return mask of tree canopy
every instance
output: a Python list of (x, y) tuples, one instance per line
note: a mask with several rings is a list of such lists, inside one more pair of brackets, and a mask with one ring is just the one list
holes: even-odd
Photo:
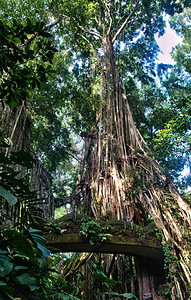
[[(3, 22), (12, 24), (14, 18), (27, 27), (27, 17), (33, 25), (34, 20), (42, 21), (41, 28), (46, 25), (52, 28), (55, 38), (54, 47), (57, 48), (58, 53), (54, 59), (54, 69), (57, 75), (50, 76), (47, 84), (43, 86), (44, 93), (41, 86), (40, 91), (34, 90), (28, 100), (37, 117), (39, 112), (47, 115), (38, 119), (39, 129), (47, 131), (39, 122), (47, 122), (46, 118), (50, 118), (49, 123), (54, 124), (53, 118), (58, 125), (59, 110), (65, 108), (65, 115), (69, 115), (70, 122), (75, 130), (87, 130), (95, 120), (95, 115), (99, 107), (101, 91), (100, 86), (101, 71), (97, 61), (102, 55), (102, 39), (110, 31), (111, 37), (115, 41), (114, 48), (121, 74), (125, 79), (127, 88), (131, 94), (129, 100), (135, 122), (140, 131), (149, 143), (155, 136), (155, 132), (162, 129), (164, 121), (170, 114), (168, 98), (161, 90), (161, 94), (153, 99), (153, 95), (148, 96), (150, 85), (152, 91), (158, 69), (158, 75), (162, 74), (169, 67), (159, 64), (157, 68), (156, 56), (159, 50), (155, 40), (155, 34), (163, 35), (166, 22), (163, 19), (163, 12), (172, 15), (176, 14), (175, 18), (179, 18), (179, 31), (188, 32), (188, 28), (183, 30), (186, 25), (181, 23), (183, 8), (189, 5), (189, 1), (180, 2), (174, 1), (130, 1), (128, 4), (122, 1), (109, 2), (105, 1), (67, 1), (61, 2), (48, 1), (32, 3), (28, 1), (6, 1), (1, 4), (1, 14)], [(176, 148), (167, 151), (163, 159), (160, 152), (158, 138), (154, 142), (155, 154), (158, 159), (161, 155), (160, 162), (166, 165), (166, 157), (169, 155), (173, 156), (165, 168), (177, 177), (182, 170), (186, 159), (181, 150), (176, 164)], [(68, 133), (62, 140), (66, 148), (71, 142), (67, 141)], [(143, 88), (139, 91), (133, 88), (138, 82)], [(41, 64), (41, 77), (44, 73), (43, 60)], [(37, 123), (34, 129), (34, 138), (38, 128)], [(166, 103), (166, 114), (163, 103)], [(69, 127), (64, 131), (73, 130)], [(176, 172), (172, 169), (177, 165)], [(189, 10), (183, 13), (189, 15)], [(47, 94), (52, 98), (48, 100)], [(33, 83), (37, 80), (37, 75)], [(175, 114), (174, 119), (178, 119)], [(50, 137), (54, 138), (50, 132)], [(152, 118), (152, 124), (149, 123)], [(136, 92), (136, 96), (132, 95)]]
[[(0, 91), (3, 109), (6, 104), (12, 109), (19, 106), (25, 106), (32, 119), (32, 134), (31, 145), (43, 162), (52, 177), (55, 196), (62, 197), (75, 192), (77, 182), (78, 200), (75, 208), (94, 216), (107, 218), (111, 212), (114, 218), (120, 219), (127, 214), (137, 225), (146, 226), (151, 216), (163, 233), (165, 241), (169, 242), (169, 252), (177, 262), (169, 262), (169, 277), (173, 286), (171, 292), (175, 293), (175, 289), (181, 299), (186, 299), (189, 293), (188, 246), (189, 242), (188, 225), (190, 219), (188, 205), (189, 197), (184, 201), (180, 198), (173, 185), (165, 175), (178, 184), (181, 192), (190, 185), (190, 177), (180, 180), (179, 176), (186, 165), (190, 168), (190, 1), (155, 1), (151, 0), (123, 1), (90, 0), (38, 1), (8, 1), (0, 3), (1, 51), (0, 57), (1, 67)], [(157, 55), (159, 48), (155, 39), (156, 34), (163, 35), (165, 31), (164, 13), (171, 15), (171, 25), (182, 38), (182, 43), (173, 49), (174, 66), (157, 64)], [(15, 190), (6, 181), (10, 160), (5, 167), (4, 184), (1, 195), (4, 200)], [(35, 284), (35, 291), (38, 285), (33, 273), (29, 274), (25, 281), (18, 273), (17, 280), (24, 284), (29, 279), (28, 289), (32, 292), (31, 284)], [(3, 257), (4, 261), (9, 262), (10, 269), (8, 273), (11, 279), (13, 267), (10, 258)], [(82, 154), (77, 143), (82, 141), (86, 143)], [(22, 233), (35, 245), (35, 241), (26, 231)], [(164, 172), (154, 159), (153, 154), (164, 168)], [(14, 171), (10, 171), (13, 177), (18, 175)], [(71, 291), (68, 285), (64, 291)], [(171, 269), (176, 265), (175, 272)], [(83, 209), (80, 207), (83, 199)], [(23, 236), (17, 236), (23, 241)]]

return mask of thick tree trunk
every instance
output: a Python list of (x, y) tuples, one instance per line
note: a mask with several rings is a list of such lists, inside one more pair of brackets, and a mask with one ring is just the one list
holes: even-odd
[[(85, 176), (81, 178), (82, 186), (83, 197), (86, 203), (88, 202), (91, 215), (97, 217), (110, 215), (116, 219), (123, 219), (124, 216), (128, 216), (133, 222), (142, 226), (146, 224), (147, 215), (151, 215), (155, 223), (161, 231), (164, 239), (167, 243), (172, 245), (172, 254), (177, 260), (177, 272), (179, 272), (181, 279), (173, 278), (175, 288), (178, 296), (181, 298), (185, 289), (185, 295), (188, 295), (188, 285), (190, 281), (189, 257), (190, 247), (190, 238), (191, 210), (187, 203), (183, 200), (177, 192), (173, 184), (167, 179), (157, 161), (152, 157), (146, 144), (135, 125), (133, 119), (128, 102), (124, 86), (116, 67), (111, 36), (106, 36), (104, 42), (104, 47), (105, 55), (103, 63), (103, 101), (98, 124), (99, 128), (94, 128), (93, 135), (89, 136), (86, 146)], [(147, 286), (148, 280), (144, 272), (141, 280), (143, 285)], [(152, 293), (151, 287), (147, 294)]]
[(7, 156), (9, 151), (13, 151), (13, 152), (17, 151), (22, 150), (26, 152), (29, 152), (30, 142), (30, 131), (31, 121), (29, 116), (27, 113), (24, 103), (19, 107), (16, 107), (11, 110), (9, 106), (5, 104), (3, 104), (0, 108), (0, 124), (3, 135), (1, 138), (6, 138), (9, 144), (9, 148), (7, 148), (6, 153)]
[[(8, 158), (11, 152), (23, 151), (29, 153), (34, 159), (33, 167), (30, 173), (30, 183), (29, 183), (31, 190), (36, 191), (38, 196), (37, 195), (37, 200), (38, 204), (36, 205), (41, 211), (41, 217), (45, 219), (51, 219), (54, 215), (54, 201), (51, 189), (51, 183), (50, 176), (34, 153), (30, 151), (31, 120), (26, 108), (24, 101), (21, 106), (10, 109), (9, 105), (3, 104), (0, 108), (0, 129), (3, 134), (1, 138), (3, 141), (4, 137), (8, 141), (9, 147), (5, 148), (1, 148), (0, 151), (4, 152)], [(18, 198), (18, 202), (11, 208), (7, 205), (7, 212), (14, 224), (18, 223), (22, 209), (25, 204), (23, 200), (21, 204)], [(16, 170), (20, 172), (17, 178), (23, 178), (26, 174), (26, 168), (24, 168), (20, 165), (15, 165), (17, 166), (13, 166)], [(26, 205), (27, 207), (30, 203), (30, 198), (29, 201)]]

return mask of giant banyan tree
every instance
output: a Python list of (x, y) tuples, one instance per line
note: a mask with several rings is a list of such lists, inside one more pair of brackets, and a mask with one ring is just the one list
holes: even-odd
[[(162, 233), (164, 242), (170, 246), (170, 252), (173, 257), (170, 268), (178, 270), (172, 274), (172, 299), (187, 299), (189, 294), (189, 285), (191, 280), (190, 263), (190, 238), (189, 233), (191, 222), (191, 211), (189, 205), (181, 198), (172, 182), (167, 178), (159, 164), (153, 157), (140, 133), (134, 123), (124, 85), (123, 80), (117, 68), (115, 54), (115, 47), (122, 34), (131, 36), (133, 30), (147, 28), (142, 34), (155, 33), (152, 27), (157, 26), (157, 22), (161, 22), (161, 9), (159, 15), (157, 9), (162, 7), (161, 1), (126, 1), (112, 1), (100, 0), (98, 1), (65, 1), (60, 8), (52, 3), (52, 11), (54, 15), (63, 19), (65, 26), (71, 26), (76, 29), (75, 36), (82, 39), (96, 51), (102, 72), (102, 97), (100, 110), (97, 115), (97, 120), (90, 132), (83, 133), (85, 140), (85, 154), (78, 182), (78, 189), (83, 195), (83, 204), (87, 214), (99, 218), (104, 215), (111, 214), (113, 219), (122, 219), (127, 216), (136, 224), (143, 226), (147, 224), (148, 215), (152, 217), (155, 223)], [(151, 299), (151, 294), (146, 297), (143, 290), (143, 299)]]
[(127, 216), (136, 224), (143, 226), (147, 225), (147, 220), (148, 216), (152, 217), (156, 225), (162, 230), (163, 236), (165, 241), (172, 245), (172, 255), (177, 256), (178, 267), (182, 278), (177, 279), (174, 275), (174, 280), (176, 291), (181, 298), (179, 299), (185, 299), (181, 290), (181, 283), (184, 287), (183, 290), (189, 290), (187, 285), (190, 281), (189, 257), (190, 253), (190, 239), (191, 211), (189, 205), (181, 198), (172, 182), (167, 178), (159, 164), (152, 156), (144, 140), (135, 125), (128, 102), (124, 86), (116, 67), (113, 52), (113, 47), (110, 36), (106, 36), (105, 54), (107, 57), (106, 64), (104, 69), (103, 78), (105, 97), (99, 116), (98, 123), (98, 131), (95, 127), (92, 132), (86, 134), (85, 141), (85, 161), (79, 184), (83, 195), (84, 204), (88, 214), (92, 215), (96, 218), (103, 216), (111, 215), (115, 219), (122, 219)]

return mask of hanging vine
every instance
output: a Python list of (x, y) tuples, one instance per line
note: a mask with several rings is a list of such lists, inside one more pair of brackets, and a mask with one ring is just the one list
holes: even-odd
[(98, 126), (85, 138), (85, 151), (84, 172), (81, 178), (83, 197), (85, 206), (88, 207), (87, 212), (97, 218), (111, 212), (113, 218), (122, 220), (124, 216), (129, 216), (135, 223), (145, 227), (148, 214), (152, 217), (155, 223), (162, 230), (164, 241), (172, 245), (172, 249), (171, 253), (177, 260), (177, 267), (181, 276), (173, 276), (174, 285), (172, 291), (175, 287), (176, 292), (180, 299), (184, 299), (184, 291), (188, 291), (191, 278), (189, 265), (190, 241), (189, 229), (191, 224), (191, 211), (189, 205), (181, 198), (172, 182), (166, 177), (161, 167), (151, 154), (144, 140), (135, 125), (133, 119), (122, 80), (115, 64), (112, 41), (110, 36), (106, 36), (104, 42), (105, 58), (103, 66), (103, 76), (102, 80), (104, 95), (99, 115)]

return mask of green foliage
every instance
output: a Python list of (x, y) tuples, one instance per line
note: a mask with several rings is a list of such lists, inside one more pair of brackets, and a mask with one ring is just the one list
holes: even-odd
[[(1, 233), (1, 238), (0, 245), (2, 249), (0, 261), (0, 270), (2, 277), (0, 283), (0, 291), (3, 298), (0, 299), (13, 299), (20, 296), (23, 299), (61, 299), (78, 299), (69, 293), (73, 291), (70, 285), (64, 280), (63, 276), (58, 276), (55, 269), (53, 277), (48, 257), (49, 253), (45, 246), (45, 241), (38, 228), (41, 224), (37, 222), (42, 210), (37, 206), (42, 202), (37, 200), (36, 193), (31, 192), (29, 188), (28, 168), (31, 168), (32, 160), (24, 152), (10, 153), (9, 159), (1, 152), (1, 187), (0, 191), (2, 227), (6, 225), (2, 222), (8, 217), (9, 207), (12, 203), (14, 224), (20, 231), (13, 229), (4, 229)], [(32, 90), (39, 88), (47, 81), (47, 74), (52, 72), (50, 66), (55, 50), (52, 46), (51, 37), (49, 33), (43, 30), (45, 23), (41, 21), (33, 23), (29, 19), (22, 22), (11, 19), (10, 24), (6, 23), (6, 17), (3, 13), (4, 22), (0, 22), (1, 32), (1, 39), (0, 46), (2, 51), (0, 56), (1, 68), (1, 83), (0, 90), (3, 101), (7, 103), (11, 108), (17, 106), (25, 101), (29, 103), (28, 98)], [(18, 169), (12, 166), (22, 166), (22, 172), (16, 171)], [(6, 141), (1, 141), (1, 146), (7, 147)], [(69, 132), (61, 129), (65, 137)], [(34, 229), (28, 229), (31, 225), (35, 225)], [(61, 128), (62, 124), (54, 122)], [(63, 158), (63, 152), (59, 155)], [(1, 2), (0, 7), (4, 6)], [(11, 1), (17, 4), (17, 1)], [(36, 37), (33, 43), (33, 37)]]
[(66, 214), (67, 214), (67, 211), (65, 207), (63, 206), (60, 207), (55, 209), (55, 219), (57, 219), (61, 217)]
[(20, 23), (25, 23), (28, 17), (29, 18), (33, 21), (33, 20), (37, 20), (41, 21), (43, 20), (48, 22), (48, 14), (47, 16), (49, 6), (51, 1), (47, 0), (36, 0), (35, 2), (32, 0), (21, 0), (23, 1), (17, 0), (7, 0), (5, 1), (1, 1), (0, 6), (0, 15), (2, 20), (6, 22), (10, 22), (10, 24), (13, 19), (15, 19)]
[(106, 240), (108, 236), (111, 236), (111, 234), (107, 234), (106, 232), (107, 230), (108, 229), (102, 226), (97, 222), (93, 220), (84, 220), (81, 225), (81, 228), (80, 233), (86, 237), (89, 241), (91, 245), (95, 244), (99, 244), (105, 240)]
[(170, 298), (172, 287), (172, 283), (174, 279), (174, 277), (177, 277), (178, 275), (178, 258), (175, 256), (173, 248), (171, 244), (163, 240), (162, 244), (164, 253), (164, 269), (166, 269), (168, 273), (167, 278), (168, 285), (166, 289), (160, 294), (164, 295), (168, 295)]
[[(93, 79), (89, 78), (89, 66), (87, 66), (87, 59), (82, 60), (79, 55), (75, 58), (70, 57), (71, 54), (69, 50), (69, 54), (61, 53), (56, 54), (54, 61), (54, 73), (48, 77), (48, 82), (39, 89), (35, 89), (31, 94), (30, 106), (31, 114), (33, 119), (32, 132), (32, 147), (41, 159), (45, 167), (52, 174), (53, 190), (56, 197), (62, 197), (72, 193), (75, 188), (75, 184), (76, 174), (78, 170), (77, 163), (74, 159), (80, 160), (78, 141), (76, 138), (80, 131), (86, 131), (92, 124), (95, 120), (96, 112), (99, 106), (99, 98), (97, 94), (92, 95), (93, 85)], [(72, 68), (72, 64), (76, 64), (75, 73), (67, 68)], [(83, 64), (80, 66), (79, 60), (83, 61)]]
[(30, 291), (33, 291), (37, 289), (38, 287), (38, 281), (28, 273), (24, 273), (26, 274), (23, 274), (19, 276), (16, 277), (20, 284), (23, 285), (27, 285), (30, 289)]
[(176, 63), (171, 69), (170, 73), (163, 79), (163, 86), (166, 92), (167, 101), (165, 101), (161, 108), (156, 110), (154, 114), (152, 120), (159, 118), (160, 123), (156, 128), (154, 139), (152, 141), (154, 151), (155, 155), (166, 171), (167, 173), (183, 190), (189, 186), (190, 186), (190, 175), (189, 175), (181, 180), (179, 177), (185, 166), (190, 169), (190, 148), (191, 150), (190, 137), (191, 122), (190, 115), (190, 91), (191, 93), (190, 84), (191, 80), (190, 73), (191, 69), (189, 67), (191, 61), (189, 57), (190, 49), (190, 8), (186, 8), (181, 14), (176, 14), (170, 21), (171, 25), (183, 39), (181, 44), (175, 47), (174, 47), (172, 55)]
[(47, 261), (50, 254), (50, 252), (45, 246), (45, 239), (46, 238), (42, 237), (42, 232), (39, 230), (30, 228), (29, 231), (28, 231), (33, 241), (36, 245), (39, 250), (41, 251), (43, 258), (43, 259)]
[(33, 139), (37, 141), (34, 144), (34, 149), (36, 150), (40, 157), (44, 158), (43, 161), (44, 165), (49, 172), (54, 173), (61, 162), (68, 160), (68, 154), (72, 153), (74, 149), (71, 149), (71, 140), (69, 131), (64, 125), (61, 119), (53, 112), (49, 116), (47, 111), (47, 115), (43, 119), (45, 120), (36, 121), (32, 130), (33, 135)]
[[(64, 277), (62, 273), (64, 268), (65, 268), (70, 261), (70, 255), (61, 253), (57, 253), (55, 254), (50, 256), (47, 262), (40, 265), (44, 267), (44, 273), (42, 277), (41, 278), (41, 283), (43, 286), (43, 299), (54, 300), (54, 299), (58, 300), (63, 299), (79, 300), (80, 299), (75, 296), (77, 294), (77, 290), (75, 285), (73, 282), (71, 283), (67, 281)], [(60, 262), (62, 262), (62, 266), (60, 269)]]
[[(0, 252), (0, 272), (1, 280), (0, 289), (3, 299), (7, 299), (8, 296), (12, 299), (19, 296), (23, 299), (32, 299), (32, 293), (38, 290), (40, 294), (41, 287), (40, 282), (40, 278), (42, 271), (41, 267), (38, 261), (41, 256), (41, 252), (35, 246), (33, 236), (25, 229), (24, 233), (19, 233), (16, 229), (10, 228), (1, 231), (0, 242), (0, 248), (2, 249)], [(38, 239), (42, 239), (42, 236), (38, 234)], [(43, 246), (45, 249), (45, 240)]]
[[(1, 224), (3, 224), (5, 218), (10, 218), (9, 213), (9, 205), (15, 206), (14, 207), (15, 212), (12, 221), (14, 225), (23, 228), (24, 226), (28, 227), (29, 221), (34, 225), (41, 217), (41, 209), (37, 205), (41, 202), (37, 198), (36, 192), (31, 191), (29, 187), (28, 169), (32, 167), (33, 159), (29, 154), (22, 151), (17, 151), (19, 152), (10, 153), (10, 157), (6, 157), (4, 153), (0, 153), (0, 168), (1, 166), (0, 174), (1, 178), (0, 195)], [(15, 171), (15, 166), (20, 166), (20, 171)]]
[(145, 240), (146, 236), (146, 232), (140, 227), (135, 227), (136, 234), (138, 238), (138, 239), (140, 242)]
[(161, 2), (167, 14), (172, 15), (174, 15), (176, 13), (181, 13), (183, 11), (184, 7), (189, 7), (190, 5), (190, 0), (182, 0), (184, 1), (176, 0), (162, 0)]
[[(26, 25), (23, 25), (14, 20), (13, 21), (12, 25), (5, 24), (0, 20), (0, 66), (1, 83), (0, 86), (0, 97), (12, 108), (20, 104), (27, 99), (30, 90), (46, 81), (46, 75), (50, 70), (50, 64), (44, 65), (43, 61), (51, 63), (55, 50), (52, 46), (50, 40), (45, 39), (51, 36), (49, 33), (44, 31), (43, 28), (45, 24), (42, 22), (37, 22), (34, 26), (28, 18)], [(38, 40), (32, 48), (30, 38), (33, 34), (38, 35)]]
[(191, 29), (190, 24), (191, 20), (190, 19), (191, 9), (190, 7), (188, 8), (183, 10), (182, 14), (177, 14), (172, 18), (170, 23), (172, 27), (176, 32), (176, 33), (182, 37), (182, 43), (174, 47), (172, 54), (173, 59), (174, 59), (179, 66), (183, 67), (186, 72), (191, 73), (191, 60), (190, 56), (191, 48), (191, 38), (190, 40), (191, 34)]
[[(62, 275), (57, 273), (57, 263), (54, 267), (50, 258), (50, 252), (45, 245), (45, 240), (42, 234), (41, 230), (37, 229), (43, 224), (38, 223), (38, 215), (41, 209), (37, 207), (38, 201), (35, 193), (29, 191), (29, 184), (25, 177), (20, 176), (19, 172), (13, 170), (13, 165), (23, 165), (22, 174), (32, 165), (33, 159), (21, 150), (20, 152), (10, 153), (9, 159), (2, 153), (0, 154), (1, 160), (1, 184), (17, 196), (17, 203), (12, 205), (15, 212), (13, 222), (18, 229), (12, 227), (1, 230), (0, 241), (0, 295), (0, 299), (14, 299), (21, 296), (22, 300), (29, 299), (60, 299), (79, 299), (72, 295), (74, 291), (73, 287), (66, 281)], [(9, 193), (6, 193), (5, 197), (1, 199), (1, 208), (2, 228), (5, 226), (4, 221), (7, 217), (5, 212), (9, 207), (10, 202)], [(34, 224), (36, 228), (31, 228)], [(18, 210), (16, 209), (18, 205)]]
[(122, 283), (120, 281), (116, 281), (109, 278), (105, 275), (104, 270), (100, 267), (99, 267), (96, 265), (94, 265), (95, 271), (96, 271), (93, 275), (92, 273), (92, 277), (96, 279), (97, 282), (101, 283), (101, 285), (106, 286), (108, 289), (110, 286), (114, 286), (118, 284), (118, 283)]
[(0, 196), (4, 198), (9, 204), (9, 205), (13, 205), (17, 202), (17, 198), (11, 193), (5, 189), (1, 186), (0, 187)]
[[(1, 251), (0, 254), (0, 275), (3, 276), (7, 275), (8, 274), (12, 271), (13, 267), (13, 263), (11, 263), (6, 255), (7, 255), (7, 251)], [(3, 284), (2, 280), (1, 283), (2, 286), (6, 285), (6, 283)]]
[[(34, 256), (33, 249), (30, 243), (27, 241), (26, 236), (16, 230), (12, 228), (8, 228), (3, 230), (3, 237), (12, 247), (16, 248), (20, 255), (26, 256), (32, 260), (34, 260)], [(28, 232), (26, 229), (25, 232)]]
[[(14, 299), (17, 297), (22, 298), (22, 300), (33, 299), (57, 299), (69, 299), (77, 300), (78, 298), (74, 296), (75, 290), (73, 286), (65, 280), (63, 275), (57, 271), (60, 260), (60, 254), (50, 257), (50, 253), (45, 244), (45, 240), (42, 236), (41, 231), (31, 228), (28, 230), (24, 229), (22, 233), (12, 227), (1, 231), (0, 240), (0, 278), (1, 276), (0, 285), (0, 292), (3, 298), (0, 295), (0, 299)], [(68, 259), (64, 261), (67, 263)]]
[(116, 286), (120, 284), (121, 284), (121, 282), (108, 278), (105, 274), (103, 268), (95, 264), (93, 266), (95, 269), (95, 274), (94, 272), (91, 276), (95, 279), (95, 284), (97, 287), (97, 291), (101, 291), (104, 295), (109, 295), (113, 297), (111, 298), (120, 297), (120, 298), (133, 299), (138, 300), (137, 296), (136, 298), (132, 293), (125, 293), (121, 294), (116, 292), (112, 292), (111, 290), (112, 286)]
[(178, 274), (176, 273), (178, 272), (177, 267), (178, 260), (176, 256), (174, 255), (172, 246), (171, 244), (164, 241), (163, 240), (162, 246), (163, 244), (164, 256), (165, 256), (164, 261), (164, 268), (168, 270), (168, 280), (169, 278), (170, 282), (173, 282), (173, 277)]
[[(73, 168), (69, 178), (75, 178), (74, 168), (68, 156), (76, 154), (71, 132), (79, 133), (80, 130), (88, 130), (95, 121), (96, 114), (98, 110), (101, 96), (101, 86), (99, 59), (90, 50), (90, 44), (99, 49), (102, 57), (103, 45), (98, 37), (94, 37), (90, 30), (97, 34), (105, 35), (110, 25), (110, 12), (112, 16), (111, 37), (113, 37), (117, 30), (134, 7), (132, 1), (84, 1), (80, 0), (68, 1), (31, 1), (8, 0), (1, 1), (0, 44), (1, 83), (0, 88), (1, 97), (12, 107), (18, 105), (27, 100), (34, 124), (33, 131), (33, 145), (54, 178), (54, 191), (58, 192), (63, 182), (63, 170)], [(184, 43), (175, 50), (173, 54), (180, 68), (173, 68), (170, 76), (164, 84), (169, 95), (164, 95), (156, 86), (154, 82), (155, 72), (155, 59), (158, 49), (154, 37), (157, 32), (162, 35), (164, 31), (164, 23), (162, 15), (164, 11), (172, 15), (183, 10), (189, 1), (165, 1), (141, 0), (133, 20), (120, 36), (114, 46), (117, 57), (117, 63), (126, 82), (128, 98), (136, 123), (144, 137), (151, 143), (158, 159), (174, 178), (183, 167), (190, 151), (190, 89), (185, 82), (189, 83), (190, 61), (189, 55), (190, 51), (188, 23), (189, 14), (185, 14), (185, 19), (179, 19), (180, 15), (175, 16), (174, 26), (184, 37)], [(4, 297), (14, 298), (18, 295), (26, 299), (76, 299), (72, 288), (61, 275), (56, 273), (56, 263), (53, 267), (48, 259), (49, 253), (44, 244), (44, 240), (37, 228), (18, 232), (13, 229), (5, 230), (2, 238), (9, 250), (2, 248), (0, 255), (0, 272), (4, 272), (0, 282), (0, 289)], [(36, 194), (30, 192), (27, 185), (28, 180), (27, 176), (20, 178), (20, 174), (12, 168), (12, 163), (27, 166), (22, 160), (22, 152), (20, 157), (11, 155), (9, 159), (1, 155), (1, 185), (0, 189), (1, 205), (4, 210), (9, 203), (14, 208), (17, 204), (19, 218), (15, 220), (15, 224), (22, 228), (31, 226), (33, 216), (39, 217), (36, 198)], [(92, 243), (100, 243), (107, 238), (107, 228), (103, 229), (97, 221), (83, 221), (81, 233)], [(52, 60), (55, 51), (49, 33), (42, 30), (51, 16), (50, 9), (63, 18), (63, 24), (54, 31), (58, 44), (57, 48), (60, 53)], [(116, 283), (107, 277), (101, 268), (97, 268), (94, 278), (98, 283), (106, 288)], [(106, 292), (113, 297), (125, 297), (129, 299), (137, 299), (131, 293), (121, 294)], [(159, 71), (161, 79), (168, 68), (160, 66)], [(36, 40), (30, 45), (29, 40), (33, 33), (38, 34)], [(124, 41), (124, 49), (122, 52), (119, 44)], [(166, 248), (167, 257), (171, 258), (170, 250)], [(138, 232), (140, 239), (144, 237), (143, 232)], [(21, 287), (26, 290), (26, 294), (22, 292)], [(1, 142), (2, 146), (7, 146), (5, 142)], [(64, 184), (68, 184), (67, 175)], [(66, 195), (63, 189), (60, 195)], [(50, 273), (50, 266), (55, 270)], [(136, 87), (138, 80), (140, 89)]]
[[(65, 188), (71, 181), (66, 174), (65, 178), (62, 173), (67, 173), (67, 169), (72, 168), (70, 156), (75, 156), (74, 145), (71, 135), (73, 131), (78, 134), (80, 130), (88, 130), (94, 122), (96, 114), (99, 108), (101, 90), (99, 58), (95, 56), (96, 52), (90, 51), (90, 44), (93, 43), (96, 48), (102, 50), (103, 46), (99, 39), (88, 33), (93, 27), (96, 33), (105, 35), (110, 24), (109, 7), (112, 17), (111, 35), (113, 36), (131, 10), (133, 10), (134, 4), (130, 1), (126, 2), (119, 0), (114, 4), (109, 2), (107, 9), (105, 1), (59, 1), (55, 2), (45, 1), (37, 1), (35, 5), (30, 0), (26, 0), (22, 3), (16, 1), (7, 1), (7, 4), (1, 4), (3, 21), (5, 22), (9, 6), (11, 11), (9, 15), (10, 24), (13, 24), (13, 16), (25, 27), (29, 24), (28, 29), (36, 25), (26, 19), (31, 15), (33, 19), (47, 21), (52, 12), (59, 17), (63, 18), (63, 24), (54, 30), (57, 41), (57, 48), (59, 52), (54, 59), (52, 68), (53, 74), (47, 77), (46, 84), (42, 85), (43, 81), (34, 89), (30, 91), (30, 110), (34, 120), (33, 133), (33, 146), (52, 175), (54, 192), (58, 195), (58, 189), (62, 191), (59, 196), (67, 195)], [(181, 3), (176, 1), (141, 1), (134, 16), (135, 21), (119, 36), (119, 42), (115, 44), (115, 53), (118, 59), (117, 63), (121, 71), (123, 78), (131, 77), (145, 84), (151, 84), (155, 75), (155, 64), (154, 60), (158, 51), (154, 36), (158, 31), (161, 36), (164, 31), (164, 22), (162, 16), (163, 11), (172, 14), (182, 11), (183, 5), (188, 6), (187, 0)], [(152, 139), (153, 132), (162, 128), (155, 128), (151, 121), (162, 123), (165, 116), (160, 114), (160, 109), (155, 110), (159, 117), (148, 120), (148, 112), (151, 107), (148, 96), (145, 102), (135, 87), (136, 81), (132, 84), (128, 81), (129, 100), (136, 123), (144, 137), (148, 140)], [(42, 47), (40, 62), (44, 68), (48, 57), (43, 54), (44, 48)], [(30, 50), (37, 52), (41, 45), (37, 42)], [(174, 160), (170, 160), (166, 168), (173, 167)], [(124, 50), (120, 51), (120, 41), (124, 42)], [(74, 172), (68, 176), (74, 181), (76, 177)], [(42, 27), (42, 23), (37, 22), (36, 29)], [(61, 184), (59, 179), (64, 177), (65, 183)], [(89, 43), (83, 39), (82, 35), (88, 39)], [(165, 158), (160, 160), (165, 164)], [(45, 34), (40, 29), (40, 34)], [(154, 99), (151, 92), (150, 98)], [(179, 162), (177, 168), (181, 167)], [(63, 121), (63, 114), (66, 116)]]
[(122, 298), (133, 299), (138, 300), (138, 298), (131, 293), (125, 293), (121, 294), (114, 292), (105, 292), (105, 294), (112, 296), (112, 298), (118, 297)]
[(185, 132), (182, 136), (179, 130), (177, 130), (180, 123), (178, 125), (178, 119), (176, 120), (170, 120), (169, 123), (165, 124), (164, 128), (157, 131), (155, 139), (152, 141), (155, 143), (154, 150), (167, 173), (172, 179), (176, 179), (177, 173), (180, 175), (180, 173), (183, 169), (188, 158), (187, 156), (190, 146), (190, 141), (189, 134)]

